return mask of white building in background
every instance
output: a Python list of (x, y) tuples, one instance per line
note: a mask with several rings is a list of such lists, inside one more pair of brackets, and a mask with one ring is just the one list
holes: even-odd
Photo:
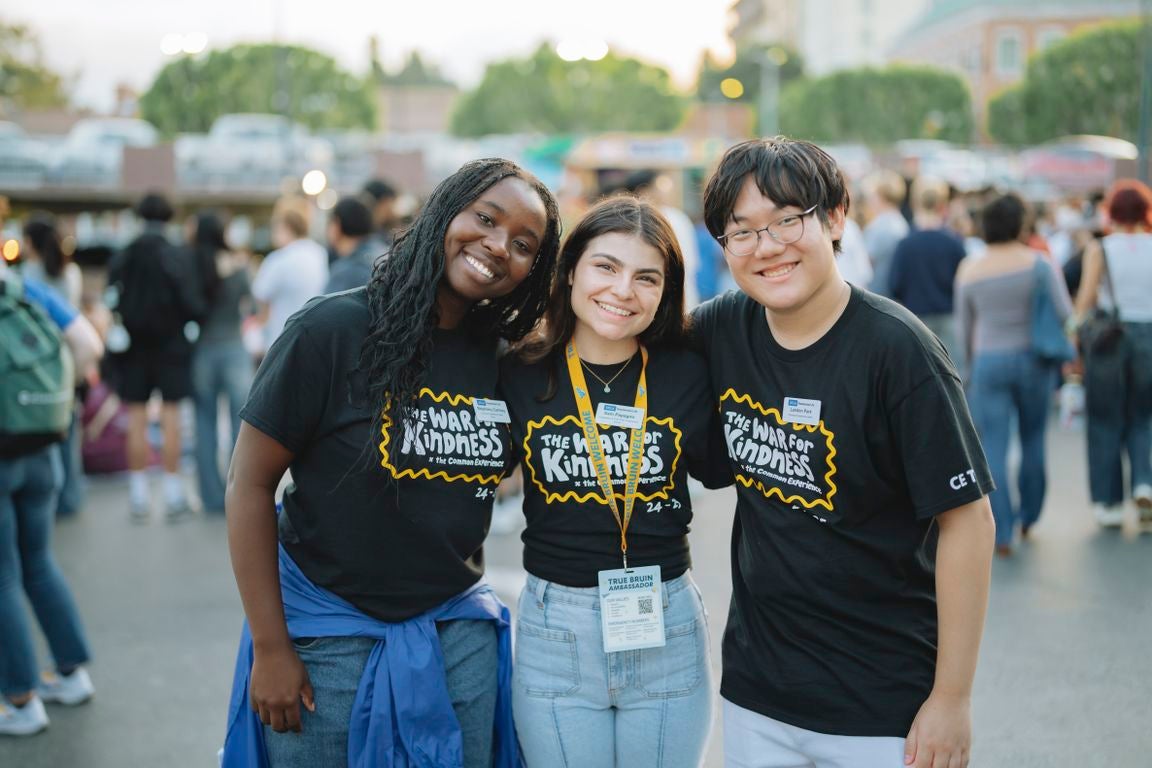
[(731, 9), (730, 36), (736, 46), (753, 43), (781, 43), (800, 51), (807, 71), (810, 75), (820, 76), (834, 71), (865, 66), (883, 66), (888, 48), (922, 13), (930, 0), (736, 0)]

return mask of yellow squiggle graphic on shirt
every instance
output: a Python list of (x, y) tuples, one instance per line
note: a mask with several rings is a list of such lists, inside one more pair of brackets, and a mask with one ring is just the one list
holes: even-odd
[[(532, 460), (533, 456), (530, 441), (534, 430), (539, 430), (548, 425), (559, 427), (570, 422), (578, 432), (581, 428), (580, 423), (576, 415), (568, 415), (558, 420), (546, 414), (540, 421), (529, 421), (523, 444), (525, 455), (524, 462), (529, 469), (532, 481), (544, 496), (547, 504), (571, 502), (586, 503), (592, 501), (607, 506), (607, 501), (601, 492), (593, 490), (583, 494), (573, 490), (562, 493), (549, 492), (537, 476), (536, 467)], [(674, 426), (672, 417), (662, 418), (647, 416), (645, 423), (665, 426), (674, 438), (674, 454), (668, 469), (668, 482), (661, 489), (650, 494), (638, 492), (636, 498), (642, 501), (665, 500), (669, 499), (669, 494), (675, 487), (675, 475), (681, 452), (681, 431)], [(613, 494), (620, 502), (624, 500), (623, 492)]]
[(720, 397), (721, 407), (726, 400), (743, 404), (776, 421), (781, 427), (823, 435), (828, 451), (826, 459), (828, 470), (823, 479), (829, 489), (823, 497), (810, 502), (798, 495), (788, 496), (777, 486), (766, 487), (762, 480), (735, 471), (735, 479), (746, 488), (755, 487), (768, 498), (775, 496), (785, 503), (798, 503), (808, 510), (818, 506), (832, 512), (833, 506), (831, 500), (838, 490), (833, 479), (837, 469), (833, 460), (837, 453), (833, 442), (834, 434), (826, 429), (822, 420), (816, 425), (799, 424), (785, 421), (779, 411), (774, 408), (767, 408), (747, 395), (740, 395), (730, 388)]
[[(504, 475), (503, 469), (498, 473), (489, 475), (479, 474), (462, 474), (450, 475), (444, 470), (431, 471), (424, 466), (416, 470), (409, 468), (398, 470), (392, 463), (388, 447), (391, 441), (389, 430), (393, 424), (390, 414), (385, 409), (381, 430), (383, 439), (379, 445), (381, 456), (381, 466), (388, 470), (394, 479), (419, 479), (434, 480), (439, 479), (449, 482), (474, 482), (484, 484), (499, 484)], [(417, 402), (426, 395), (435, 403), (446, 403), (451, 406), (472, 405), (474, 399), (470, 396), (453, 394), (445, 392), (437, 393), (426, 387), (421, 389), (417, 397)]]

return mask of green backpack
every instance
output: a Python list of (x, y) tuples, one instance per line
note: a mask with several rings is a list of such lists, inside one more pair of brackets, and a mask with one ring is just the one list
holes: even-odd
[(15, 458), (64, 439), (72, 421), (74, 392), (73, 360), (60, 331), (42, 308), (25, 297), (23, 280), (10, 269), (0, 274), (0, 458)]

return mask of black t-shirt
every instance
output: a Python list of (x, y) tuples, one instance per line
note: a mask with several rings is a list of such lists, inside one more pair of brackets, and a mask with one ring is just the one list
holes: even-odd
[[(524, 568), (535, 576), (573, 587), (596, 587), (598, 571), (622, 567), (619, 526), (601, 490), (588, 454), (566, 363), (562, 359), (526, 364), (509, 355), (501, 364), (501, 397), (507, 402), (513, 422), (513, 458), (523, 464), (525, 497)], [(627, 534), (629, 566), (659, 565), (664, 581), (680, 576), (691, 566), (687, 535), (693, 512), (686, 482), (688, 472), (712, 488), (732, 483), (703, 359), (690, 350), (652, 349), (647, 366), (648, 399), (643, 460), (636, 501)], [(585, 374), (593, 409), (602, 402), (633, 406), (642, 363), (638, 353), (611, 384), (610, 394), (592, 376)], [(622, 516), (630, 428), (598, 425)], [(548, 370), (554, 366), (557, 381), (556, 396), (544, 402), (538, 401), (548, 388)], [(589, 365), (605, 381), (621, 369), (618, 365)]]
[(437, 605), (473, 585), (483, 573), (482, 546), (490, 521), (492, 496), (507, 463), (508, 426), (476, 422), (471, 397), (494, 397), (497, 375), (495, 344), (472, 341), (462, 332), (435, 330), (426, 386), (420, 394), (414, 427), (405, 434), (394, 428), (369, 447), (371, 416), (357, 372), (361, 343), (367, 331), (368, 315), (365, 289), (313, 299), (290, 320), (261, 365), (240, 417), (296, 454), (290, 467), (294, 483), (285, 494), (279, 539), (307, 578), (343, 597), (371, 616), (387, 621), (403, 621)]
[[(840, 735), (903, 737), (932, 687), (936, 660), (935, 515), (978, 499), (994, 487), (955, 370), (938, 340), (907, 310), (888, 299), (854, 288), (844, 313), (824, 337), (803, 350), (786, 350), (774, 340), (761, 305), (741, 293), (729, 293), (695, 310), (695, 336), (707, 355), (739, 497), (732, 541), (733, 597), (723, 645), (722, 695), (735, 704), (809, 730)], [(814, 426), (782, 418), (806, 407)]]

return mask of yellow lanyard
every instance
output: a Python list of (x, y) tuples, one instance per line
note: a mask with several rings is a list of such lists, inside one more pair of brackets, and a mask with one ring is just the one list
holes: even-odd
[(580, 362), (574, 342), (570, 340), (566, 347), (566, 360), (589, 456), (600, 487), (621, 530), (621, 548), (625, 570), (627, 566), (627, 548), (626, 533), (632, 514), (637, 492), (640, 472), (643, 461), (643, 446), (647, 405), (646, 373), (647, 351), (641, 346), (642, 367), (635, 397), (635, 407), (641, 411), (640, 428), (632, 428), (629, 445), (628, 464), (624, 495), (624, 509), (622, 515), (616, 500), (612, 482)]

